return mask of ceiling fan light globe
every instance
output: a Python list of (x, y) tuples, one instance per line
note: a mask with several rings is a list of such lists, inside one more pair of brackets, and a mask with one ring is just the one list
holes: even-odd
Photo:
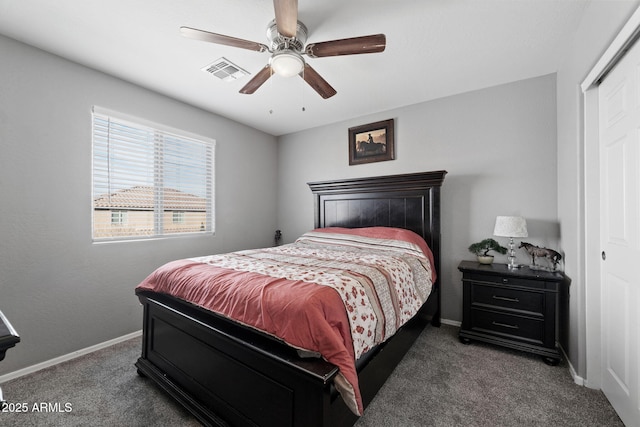
[(300, 74), (304, 68), (304, 61), (301, 55), (291, 50), (283, 50), (285, 51), (278, 52), (273, 55), (270, 61), (271, 67), (274, 73), (284, 77), (291, 77)]

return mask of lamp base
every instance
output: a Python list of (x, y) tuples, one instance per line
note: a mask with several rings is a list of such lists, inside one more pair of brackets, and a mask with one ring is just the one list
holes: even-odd
[(521, 265), (517, 264), (516, 265), (515, 245), (513, 237), (510, 237), (509, 244), (509, 254), (507, 258), (508, 258), (508, 269), (511, 270), (518, 269), (522, 267)]

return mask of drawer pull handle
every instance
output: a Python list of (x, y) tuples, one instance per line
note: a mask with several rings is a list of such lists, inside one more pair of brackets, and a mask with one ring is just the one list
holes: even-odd
[(512, 298), (499, 296), (493, 295), (492, 298), (498, 300), (506, 301), (510, 302), (514, 302), (519, 303), (519, 299), (517, 298)]
[(516, 325), (511, 325), (503, 323), (493, 321), (492, 324), (496, 326), (500, 326), (512, 329), (518, 329), (520, 328)]

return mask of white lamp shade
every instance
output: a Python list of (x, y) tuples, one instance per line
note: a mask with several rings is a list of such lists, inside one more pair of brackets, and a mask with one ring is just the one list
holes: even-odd
[(497, 216), (495, 224), (494, 233), (495, 236), (506, 237), (528, 237), (527, 225), (525, 218), (518, 216)]
[(299, 54), (289, 49), (286, 49), (274, 54), (271, 59), (270, 64), (274, 73), (284, 77), (290, 77), (299, 74), (304, 69), (304, 61)]

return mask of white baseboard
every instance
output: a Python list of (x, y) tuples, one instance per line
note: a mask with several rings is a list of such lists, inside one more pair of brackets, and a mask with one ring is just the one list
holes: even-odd
[(448, 325), (459, 327), (461, 326), (461, 322), (459, 321), (452, 320), (448, 319), (441, 319), (441, 323)]
[(574, 368), (563, 347), (559, 346), (560, 349), (568, 365), (570, 373), (574, 381), (577, 385), (584, 386), (586, 385), (584, 378), (580, 377), (577, 373)]
[(0, 384), (38, 371), (76, 358), (114, 345), (142, 335), (142, 330), (134, 332), (108, 341), (107, 341), (58, 357), (6, 374), (0, 376)]

